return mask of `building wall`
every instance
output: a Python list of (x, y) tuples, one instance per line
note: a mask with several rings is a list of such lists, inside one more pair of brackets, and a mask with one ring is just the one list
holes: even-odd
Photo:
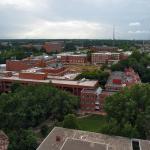
[(91, 63), (94, 64), (99, 64), (112, 63), (120, 60), (120, 54), (118, 53), (93, 53), (91, 57)]
[(95, 107), (96, 105), (95, 104), (97, 100), (97, 95), (94, 93), (90, 93), (84, 92), (84, 90), (81, 92), (80, 105), (81, 110), (86, 111), (95, 111)]
[(87, 112), (85, 111), (92, 112), (98, 111), (100, 112), (104, 112), (104, 104), (106, 97), (107, 97), (113, 94), (114, 93), (106, 92), (108, 91), (103, 91), (99, 94), (98, 95), (92, 91), (90, 92), (86, 92), (86, 91), (84, 88), (81, 93), (80, 102), (80, 106), (81, 110)]
[(119, 49), (116, 47), (102, 47), (98, 46), (94, 46), (89, 49), (93, 52), (115, 52)]
[(58, 42), (46, 42), (43, 46), (43, 47), (47, 53), (53, 52), (57, 51), (55, 52), (61, 52), (62, 48), (62, 44)]
[(43, 68), (41, 71), (46, 73), (50, 75), (57, 76), (62, 76), (69, 71), (68, 70), (66, 67), (62, 67), (60, 68)]
[(79, 56), (73, 55), (69, 55), (71, 56), (61, 56), (61, 62), (63, 63), (76, 64), (83, 64), (87, 63), (87, 56), (83, 56), (77, 55)]
[(31, 65), (27, 65), (26, 63), (22, 61), (8, 60), (6, 62), (6, 70), (9, 71), (18, 71), (25, 70), (31, 67)]
[(7, 60), (6, 63), (6, 70), (9, 71), (17, 71), (26, 70), (33, 67), (45, 67), (46, 63), (44, 60), (37, 60), (28, 59), (24, 60)]
[(120, 55), (120, 60), (124, 60), (128, 59), (129, 55), (122, 53)]
[(40, 74), (36, 73), (30, 73), (20, 72), (19, 74), (19, 78), (23, 79), (27, 79), (40, 80), (45, 80), (47, 78), (47, 74), (45, 73), (41, 74), (40, 72)]

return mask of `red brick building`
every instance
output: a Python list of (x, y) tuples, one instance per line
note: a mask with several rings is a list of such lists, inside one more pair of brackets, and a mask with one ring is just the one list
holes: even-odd
[(104, 112), (103, 108), (105, 99), (107, 97), (114, 94), (115, 92), (119, 91), (126, 86), (130, 86), (134, 84), (141, 83), (139, 75), (137, 73), (136, 74), (132, 68), (128, 68), (127, 70), (126, 68), (124, 72), (119, 71), (113, 72), (112, 72), (108, 80), (106, 86), (105, 84), (105, 89), (103, 92), (101, 88), (86, 89), (86, 88), (81, 91), (80, 104), (81, 110), (84, 112), (89, 112), (87, 113), (99, 111), (100, 112)]
[(85, 112), (94, 112), (98, 111), (99, 112), (104, 112), (103, 108), (104, 104), (105, 98), (113, 94), (113, 92), (103, 91), (102, 90), (100, 87), (99, 88), (91, 89), (84, 89), (81, 91), (80, 106), (81, 110)]
[(128, 51), (126, 52), (121, 52), (120, 55), (120, 60), (124, 60), (128, 58), (132, 53), (133, 52)]
[(0, 131), (0, 150), (7, 150), (9, 144), (9, 140), (6, 134), (2, 131)]
[(90, 112), (95, 111), (100, 111), (101, 107), (101, 104), (100, 95), (102, 91), (102, 89), (100, 88), (96, 88), (98, 89), (84, 89), (81, 91), (80, 106), (82, 111), (92, 111)]
[(6, 70), (9, 71), (17, 71), (26, 70), (30, 68), (37, 67), (44, 67), (46, 66), (46, 62), (44, 60), (40, 59), (35, 59), (27, 58), (29, 59), (17, 60), (7, 60), (6, 63)]
[(90, 47), (90, 50), (93, 52), (117, 52), (119, 49), (116, 47), (100, 46), (94, 46)]
[(126, 68), (124, 72), (118, 71), (112, 72), (105, 86), (105, 89), (108, 91), (119, 91), (123, 88), (127, 86), (130, 86), (138, 83), (142, 83), (141, 82), (139, 75), (137, 73), (136, 74), (132, 68), (128, 68), (127, 70)]
[(65, 67), (60, 67), (56, 68), (50, 67), (45, 67), (47, 68), (43, 68), (42, 67), (41, 72), (44, 72), (48, 74), (48, 75), (55, 76), (62, 76), (68, 72), (68, 69)]
[(47, 78), (47, 73), (38, 72), (32, 73), (34, 72), (21, 71), (19, 74), (19, 78), (22, 79), (27, 79), (40, 80), (46, 80)]
[(63, 42), (47, 42), (43, 45), (43, 49), (48, 53), (55, 52), (61, 52), (62, 48), (63, 48), (62, 43)]
[(89, 80), (82, 81), (84, 80), (78, 81), (63, 80), (53, 79), (49, 79), (47, 73), (37, 72), (26, 71), (22, 71), (18, 74), (13, 74), (10, 76), (9, 77), (4, 75), (0, 77), (0, 92), (10, 92), (12, 84), (17, 82), (23, 85), (30, 85), (43, 84), (47, 84), (55, 86), (55, 87), (69, 92), (77, 96), (80, 96), (81, 92), (84, 88), (96, 88), (98, 85), (98, 81), (87, 81)]
[(106, 52), (102, 52), (100, 53), (92, 53), (91, 59), (91, 63), (94, 64), (104, 64), (109, 63), (107, 64), (117, 63), (120, 59), (120, 53), (114, 53)]
[(87, 57), (87, 55), (82, 54), (80, 55), (62, 55), (61, 58), (61, 62), (64, 64), (84, 64), (88, 62)]

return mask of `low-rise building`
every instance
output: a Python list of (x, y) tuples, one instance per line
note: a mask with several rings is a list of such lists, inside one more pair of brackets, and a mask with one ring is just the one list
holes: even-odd
[(70, 55), (62, 55), (61, 58), (61, 62), (64, 64), (84, 64), (88, 62), (87, 57), (87, 55), (85, 54), (81, 54), (77, 55), (74, 54)]
[(101, 52), (99, 53), (92, 53), (91, 58), (91, 63), (94, 64), (111, 64), (116, 63), (120, 61), (120, 53), (116, 53), (106, 52)]
[(6, 70), (9, 71), (18, 71), (25, 70), (35, 67), (44, 67), (48, 66), (52, 64), (56, 64), (57, 63), (57, 59), (53, 56), (49, 56), (45, 54), (44, 54), (40, 56), (32, 56), (32, 55), (29, 57), (25, 58), (21, 60), (11, 59), (6, 61)]
[(91, 113), (98, 112), (104, 112), (104, 109), (103, 109), (105, 98), (115, 93), (113, 92), (103, 91), (101, 87), (97, 87), (99, 88), (91, 89), (84, 89), (81, 91), (80, 104), (81, 111), (84, 112), (90, 113), (93, 112)]
[(100, 94), (102, 93), (102, 89), (100, 87), (96, 89), (84, 89), (81, 91), (80, 106), (81, 110), (84, 111), (94, 112), (95, 111), (99, 111), (103, 108), (101, 107), (102, 105), (101, 106)]
[(136, 74), (132, 68), (128, 68), (127, 70), (126, 68), (124, 72), (118, 71), (112, 72), (105, 86), (105, 90), (101, 91), (103, 90), (101, 88), (87, 89), (83, 89), (81, 92), (80, 103), (80, 107), (82, 112), (86, 112), (91, 113), (99, 111), (100, 112), (104, 112), (104, 109), (103, 109), (105, 98), (112, 95), (116, 92), (122, 90), (125, 86), (129, 87), (132, 85), (136, 84), (141, 83), (141, 81), (139, 76), (137, 73)]
[(69, 72), (68, 68), (61, 66), (63, 67), (49, 67), (43, 68), (39, 71), (47, 73), (48, 75), (55, 76), (62, 76)]
[(56, 52), (61, 52), (61, 51), (63, 47), (62, 43), (63, 45), (63, 42), (55, 41), (52, 42), (45, 42), (44, 46), (43, 44), (43, 48), (47, 53)]
[(117, 136), (112, 136), (104, 134), (98, 133), (89, 132), (85, 131), (68, 129), (57, 127), (55, 127), (44, 140), (37, 149), (38, 150), (149, 150), (150, 146), (150, 141), (146, 140), (136, 139), (131, 139), (123, 137)]
[(119, 91), (124, 88), (124, 87), (133, 85), (138, 83), (142, 83), (141, 82), (139, 75), (137, 73), (136, 74), (132, 68), (128, 68), (127, 70), (126, 68), (124, 72), (120, 71), (116, 71), (112, 72), (108, 79), (107, 84), (106, 82), (105, 89), (108, 91)]
[(89, 48), (91, 49), (90, 50), (93, 52), (116, 52), (120, 49), (116, 47), (102, 46), (93, 46)]
[(44, 67), (46, 66), (46, 62), (42, 59), (35, 59), (27, 58), (29, 59), (17, 60), (7, 60), (6, 63), (6, 70), (9, 71), (17, 71), (26, 70), (30, 68), (37, 67)]
[(34, 68), (36, 69), (31, 69), (22, 71), (18, 73), (13, 73), (8, 76), (7, 74), (3, 74), (0, 79), (0, 92), (10, 92), (12, 84), (17, 82), (18, 83), (25, 85), (41, 84), (45, 84), (52, 85), (58, 88), (69, 92), (77, 96), (80, 96), (82, 89), (87, 88), (96, 88), (98, 85), (98, 81), (96, 80), (90, 80), (92, 81), (86, 80), (75, 81), (60, 79), (49, 79), (47, 73), (39, 72), (39, 68)]

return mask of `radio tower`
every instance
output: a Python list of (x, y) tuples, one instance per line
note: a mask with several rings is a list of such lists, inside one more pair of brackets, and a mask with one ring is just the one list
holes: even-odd
[(115, 45), (115, 26), (113, 24), (113, 48)]
[(143, 47), (142, 45), (143, 49), (143, 53), (145, 49), (145, 41), (143, 39), (143, 45), (142, 43)]

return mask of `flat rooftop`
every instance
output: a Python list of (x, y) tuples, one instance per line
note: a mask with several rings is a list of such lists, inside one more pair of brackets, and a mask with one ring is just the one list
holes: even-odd
[(75, 54), (72, 52), (70, 52), (66, 53), (68, 52), (64, 53), (57, 54), (57, 56), (81, 56), (86, 57), (88, 55), (86, 54)]
[[(83, 131), (77, 130), (68, 129), (57, 127), (55, 127), (41, 144), (37, 149), (38, 150), (133, 150), (132, 147), (132, 139), (127, 138), (123, 137), (115, 136), (111, 136), (103, 134), (90, 132)], [(150, 146), (150, 141), (145, 140), (135, 139), (140, 142), (139, 143), (141, 148), (141, 150), (149, 150)], [(57, 140), (57, 137), (59, 137), (59, 140)]]
[(77, 139), (70, 139), (68, 138), (64, 144), (62, 148), (62, 150), (70, 150), (71, 147), (71, 150), (107, 150), (107, 146), (106, 144), (94, 143), (94, 142), (92, 143), (88, 141), (84, 141)]
[(63, 85), (70, 86), (74, 86), (78, 87), (76, 86), (85, 87), (92, 88), (96, 86), (98, 83), (98, 81), (94, 80), (78, 81), (65, 80), (53, 79), (40, 80), (32, 79), (27, 79), (19, 78), (18, 75), (16, 76), (6, 77), (0, 76), (0, 80), (15, 81), (31, 82), (44, 83), (51, 83), (57, 85)]
[(82, 90), (82, 94), (84, 92), (85, 93), (89, 93), (98, 94), (102, 93), (102, 88), (100, 87), (96, 88), (98, 89), (93, 88), (95, 89), (91, 88), (85, 88)]
[(20, 81), (27, 82), (31, 82), (44, 83), (50, 83), (52, 82), (48, 79), (46, 80), (42, 80), (28, 79), (23, 79), (16, 76), (8, 77), (4, 77), (0, 76), (0, 80), (14, 81)]
[(90, 87), (95, 87), (98, 83), (98, 81), (96, 80), (92, 80), (80, 81), (76, 81), (62, 80), (52, 80), (50, 81), (54, 84), (61, 85), (70, 85), (77, 86)]
[[(116, 71), (112, 72), (107, 81), (106, 85), (104, 86), (111, 86), (118, 87), (122, 87), (125, 85), (121, 84), (126, 81), (126, 77), (124, 72), (119, 71)], [(123, 82), (120, 84), (114, 84), (113, 81), (115, 79), (119, 79)]]
[(103, 54), (108, 55), (118, 54), (119, 55), (121, 53), (108, 52), (99, 52), (95, 53), (92, 53), (92, 55), (99, 55)]

